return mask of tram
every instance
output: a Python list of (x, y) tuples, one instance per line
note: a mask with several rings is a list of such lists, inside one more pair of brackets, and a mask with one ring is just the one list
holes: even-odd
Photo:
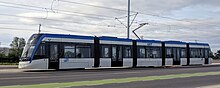
[(190, 43), (178, 41), (169, 41), (147, 40), (135, 40), (122, 38), (103, 36), (99, 37), (93, 36), (67, 35), (63, 34), (33, 34), (29, 39), (23, 51), (18, 67), (22, 69), (64, 69), (87, 68), (96, 68), (101, 67), (105, 68), (114, 67), (147, 67), (151, 66), (155, 67), (166, 66), (180, 65), (181, 66), (194, 65), (198, 65), (211, 64), (212, 60), (209, 55), (211, 51), (209, 44), (205, 43)]

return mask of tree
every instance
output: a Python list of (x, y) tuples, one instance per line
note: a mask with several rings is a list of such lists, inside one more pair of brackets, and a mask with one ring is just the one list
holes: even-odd
[(214, 55), (214, 59), (220, 59), (220, 50), (218, 50)]
[(20, 49), (24, 48), (24, 47), (26, 43), (25, 39), (23, 38), (14, 37), (14, 38), (11, 44), (10, 43), (11, 48), (18, 49)]
[(6, 55), (2, 53), (0, 53), (0, 60), (2, 58), (6, 58)]
[(14, 37), (12, 43), (10, 45), (11, 47), (9, 55), (10, 58), (16, 58), (17, 59), (21, 56), (22, 52), (23, 49), (26, 43), (25, 39), (24, 38)]

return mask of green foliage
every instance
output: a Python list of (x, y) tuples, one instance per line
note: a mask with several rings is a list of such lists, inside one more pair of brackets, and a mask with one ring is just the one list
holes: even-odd
[(213, 59), (220, 59), (220, 50), (219, 50), (214, 54)]
[(20, 49), (22, 49), (25, 45), (26, 42), (24, 38), (22, 38), (14, 37), (14, 38), (11, 44), (10, 43), (11, 48)]
[(14, 37), (14, 38), (11, 44), (10, 43), (11, 48), (9, 53), (9, 57), (12, 58), (19, 58), (21, 55), (24, 47), (26, 43), (25, 39), (23, 38)]
[(13, 39), (11, 44), (10, 45), (11, 47), (9, 51), (9, 55), (7, 56), (4, 55), (6, 54), (1, 54), (0, 52), (0, 62), (3, 63), (3, 62), (6, 63), (17, 63), (18, 62), (21, 55), (24, 47), (26, 43), (25, 39), (24, 38), (14, 37), (14, 39)]
[(0, 53), (0, 58), (5, 58), (8, 57), (4, 54)]

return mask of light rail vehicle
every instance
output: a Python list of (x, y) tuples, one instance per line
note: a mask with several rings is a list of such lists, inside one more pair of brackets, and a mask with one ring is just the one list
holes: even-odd
[(19, 68), (28, 69), (64, 69), (87, 68), (98, 68), (121, 67), (152, 67), (169, 66), (178, 65), (182, 66), (193, 65), (198, 65), (211, 64), (212, 60), (209, 55), (211, 51), (209, 44), (205, 43), (196, 43), (177, 41), (169, 41), (147, 40), (134, 40), (130, 39), (113, 37), (103, 36), (101, 37), (73, 35), (57, 34), (33, 34), (29, 39), (23, 51), (19, 64)]

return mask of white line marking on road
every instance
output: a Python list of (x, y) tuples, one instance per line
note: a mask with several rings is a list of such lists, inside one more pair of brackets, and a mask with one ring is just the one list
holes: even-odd
[(220, 85), (211, 85), (207, 86), (197, 87), (198, 88), (220, 88)]

